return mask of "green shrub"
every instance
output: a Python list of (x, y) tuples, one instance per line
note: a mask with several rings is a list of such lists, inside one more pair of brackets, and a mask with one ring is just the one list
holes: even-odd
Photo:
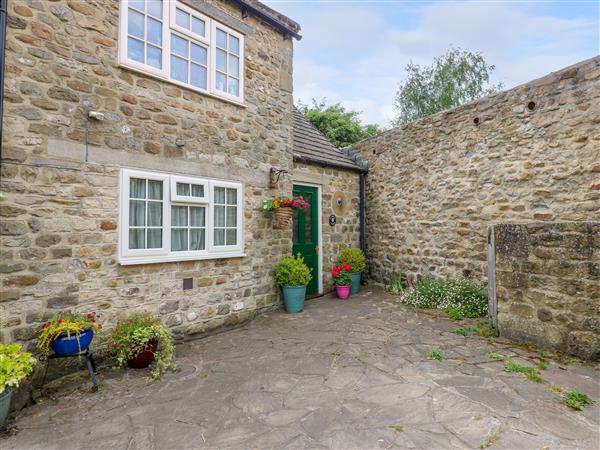
[(423, 280), (407, 291), (401, 296), (401, 302), (414, 307), (428, 309), (439, 309), (447, 311), (452, 319), (459, 320), (465, 318), (471, 318), (482, 317), (487, 314), (488, 306), (488, 302), (487, 293), (484, 285), (473, 282), (464, 278), (450, 279), (446, 280), (430, 278)]
[(308, 285), (312, 278), (309, 267), (304, 262), (304, 258), (299, 254), (295, 257), (286, 256), (280, 259), (275, 268), (275, 274), (277, 283), (281, 286), (303, 286)]
[(20, 382), (25, 378), (33, 371), (33, 367), (36, 363), (36, 359), (29, 352), (22, 352), (21, 345), (17, 344), (0, 344), (0, 395), (9, 387), (18, 387)]
[(348, 247), (342, 249), (336, 265), (350, 264), (351, 268), (350, 272), (363, 272), (366, 267), (365, 257), (361, 249), (357, 248)]

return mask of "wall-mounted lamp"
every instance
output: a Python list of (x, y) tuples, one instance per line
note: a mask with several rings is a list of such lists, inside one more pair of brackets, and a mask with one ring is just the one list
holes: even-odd
[(184, 146), (185, 144), (185, 140), (183, 138), (177, 137), (175, 141), (175, 145), (180, 148)]
[(89, 112), (88, 110), (88, 118), (90, 119), (94, 119), (100, 121), (101, 121), (105, 120), (105, 116), (104, 113), (90, 110)]
[(274, 188), (277, 187), (279, 181), (281, 176), (285, 174), (290, 173), (286, 170), (282, 169), (278, 169), (274, 167), (271, 167), (270, 172), (270, 180), (269, 184), (270, 188)]

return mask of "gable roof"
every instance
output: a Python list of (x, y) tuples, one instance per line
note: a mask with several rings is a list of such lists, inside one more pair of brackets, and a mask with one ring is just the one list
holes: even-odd
[(312, 125), (296, 107), (293, 107), (293, 154), (294, 160), (302, 162), (317, 164), (323, 166), (328, 166), (362, 172), (366, 172), (366, 167), (356, 158), (351, 155), (347, 152), (336, 147), (316, 128)]

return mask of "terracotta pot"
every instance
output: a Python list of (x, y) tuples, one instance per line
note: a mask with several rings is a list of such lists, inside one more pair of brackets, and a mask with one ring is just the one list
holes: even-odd
[(283, 208), (278, 208), (274, 210), (274, 215), (273, 228), (278, 229), (286, 229), (290, 228), (293, 221), (293, 216), (294, 212), (292, 208), (282, 207)]
[(148, 367), (152, 363), (154, 359), (154, 355), (157, 349), (157, 344), (154, 340), (148, 344), (148, 345), (144, 351), (139, 354), (134, 358), (128, 360), (127, 363), (129, 367), (136, 369), (140, 369)]

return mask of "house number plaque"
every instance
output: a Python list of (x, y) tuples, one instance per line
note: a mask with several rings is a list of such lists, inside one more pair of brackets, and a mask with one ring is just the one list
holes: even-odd
[(333, 214), (329, 216), (329, 222), (330, 226), (332, 226), (336, 225), (337, 219), (335, 214)]

